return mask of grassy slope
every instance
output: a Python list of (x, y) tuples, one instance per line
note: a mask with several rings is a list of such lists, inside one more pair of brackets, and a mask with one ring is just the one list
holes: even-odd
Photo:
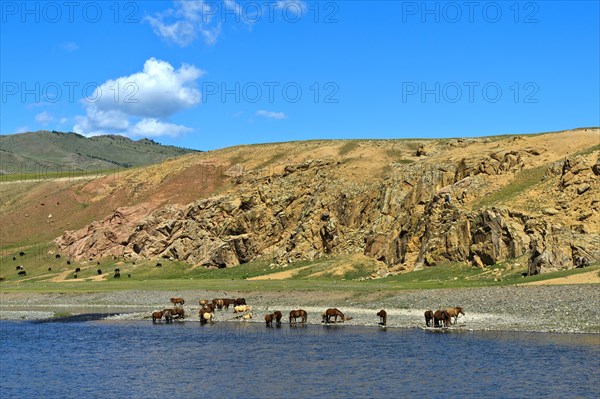
[(88, 138), (76, 134), (41, 131), (37, 132), (0, 136), (0, 143), (3, 174), (28, 174), (35, 173), (39, 174), (57, 172), (67, 170), (83, 170), (88, 171), (145, 165), (159, 162), (166, 158), (185, 154), (193, 151), (171, 146), (162, 146), (147, 140), (133, 141), (127, 138), (119, 136), (100, 136)]

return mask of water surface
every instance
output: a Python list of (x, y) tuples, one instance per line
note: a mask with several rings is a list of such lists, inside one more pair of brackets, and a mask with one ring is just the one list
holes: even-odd
[(93, 321), (62, 323), (43, 323), (0, 321), (0, 398), (136, 398), (159, 397), (179, 398), (206, 397), (216, 398), (315, 397), (322, 395), (346, 398), (399, 398), (403, 397), (468, 398), (599, 398), (600, 392), (600, 336), (511, 332), (469, 332), (435, 333), (414, 329), (384, 329), (369, 327), (311, 325), (297, 328), (284, 327), (268, 329), (259, 323), (218, 323), (202, 327), (196, 322), (153, 325), (148, 321)]

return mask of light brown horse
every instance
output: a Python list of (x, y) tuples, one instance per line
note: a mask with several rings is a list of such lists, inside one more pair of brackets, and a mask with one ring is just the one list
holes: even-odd
[(387, 321), (387, 313), (386, 311), (382, 309), (377, 314), (380, 318), (380, 324), (384, 326), (386, 325)]
[[(465, 315), (464, 311), (462, 307), (455, 307), (451, 308), (446, 308), (445, 310), (448, 315), (450, 318), (451, 325), (452, 324), (456, 324), (459, 314)], [(452, 323), (452, 317), (454, 317), (454, 323)]]
[(211, 322), (212, 322), (214, 317), (214, 313), (212, 312), (207, 308), (202, 308), (199, 310), (199, 314), (200, 322), (203, 324), (210, 321)]
[(202, 308), (203, 307), (207, 304), (209, 303), (209, 301), (205, 299), (201, 299), (203, 300), (199, 300), (199, 304)]
[(216, 302), (213, 302), (217, 309), (222, 310), (224, 306), (224, 300), (222, 299), (217, 299)]
[(449, 327), (450, 325), (450, 317), (446, 312), (445, 310), (436, 310), (434, 313), (434, 327), (440, 327), (439, 322), (442, 321), (444, 325), (444, 327)]
[(426, 310), (424, 314), (427, 328), (428, 327), (430, 327), (430, 324), (434, 317), (434, 313), (432, 310)]
[(159, 323), (163, 316), (163, 312), (161, 311), (154, 311), (152, 314), (152, 322), (155, 323), (158, 319)]
[(345, 317), (345, 316), (341, 311), (336, 308), (330, 308), (325, 311), (325, 323), (331, 323), (331, 319), (333, 316), (334, 320), (334, 323), (337, 323), (337, 318), (340, 317), (342, 322), (347, 321), (353, 319), (350, 317)]
[(176, 307), (178, 304), (183, 305), (184, 305), (185, 301), (183, 298), (170, 298), (170, 302), (174, 304)]
[(280, 311), (276, 311), (273, 313), (276, 323), (277, 326), (281, 326), (282, 312)]
[(302, 324), (306, 323), (307, 319), (307, 315), (308, 315), (306, 311), (302, 309), (297, 309), (299, 310), (292, 310), (289, 315), (289, 321), (290, 325), (292, 325), (292, 321), (293, 319), (293, 324), (296, 324), (296, 320), (297, 318), (301, 318), (301, 320)]

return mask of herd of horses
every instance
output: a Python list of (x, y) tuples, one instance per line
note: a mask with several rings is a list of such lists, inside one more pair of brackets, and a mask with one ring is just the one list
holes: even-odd
[[(431, 310), (427, 310), (424, 315), (427, 328), (428, 327), (441, 327), (440, 323), (441, 321), (444, 327), (448, 327), (452, 324), (456, 324), (459, 314), (465, 315), (464, 311), (462, 307), (452, 307), (454, 308), (439, 309), (434, 312)], [(452, 323), (452, 319), (454, 316), (454, 323)], [(433, 320), (433, 324), (431, 323)]]
[[(201, 324), (214, 322), (215, 310), (227, 310), (232, 306), (237, 319), (247, 320), (252, 318), (252, 307), (246, 304), (246, 298), (215, 298), (210, 301), (206, 299), (199, 300), (200, 309), (198, 314)], [(453, 307), (434, 311), (428, 310), (424, 313), (426, 327), (448, 327), (452, 324), (456, 324), (459, 314), (465, 315), (463, 307)], [(174, 307), (152, 312), (152, 323), (160, 322), (164, 318), (166, 323), (172, 323), (174, 319), (185, 319), (185, 312), (183, 306), (185, 302), (184, 298), (174, 297), (169, 300)], [(325, 324), (335, 323), (352, 320), (352, 317), (347, 317), (338, 308), (328, 308), (321, 313), (321, 322)], [(297, 309), (289, 311), (289, 326), (295, 326), (299, 322), (303, 325), (307, 323), (308, 313), (302, 309)], [(264, 320), (267, 327), (273, 327), (274, 323), (278, 328), (282, 323), (283, 313), (278, 310), (272, 313), (264, 314)], [(387, 326), (387, 312), (382, 309), (376, 315), (380, 320), (379, 325)]]

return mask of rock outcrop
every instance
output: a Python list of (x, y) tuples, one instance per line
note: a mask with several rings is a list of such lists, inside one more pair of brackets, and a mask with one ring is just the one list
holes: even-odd
[[(428, 160), (431, 150), (419, 149), (420, 162), (392, 164), (390, 174), (351, 181), (344, 179), (340, 171), (343, 165), (340, 161), (326, 158), (285, 165), (279, 173), (263, 174), (234, 165), (229, 177), (236, 183), (224, 194), (201, 199), (187, 205), (169, 205), (140, 218), (138, 208), (120, 209), (112, 215), (79, 231), (67, 232), (56, 240), (60, 250), (75, 258), (116, 255), (134, 258), (174, 258), (198, 266), (231, 267), (262, 258), (286, 263), (338, 254), (362, 253), (387, 264), (391, 271), (433, 266), (453, 262), (468, 262), (480, 268), (527, 254), (530, 274), (581, 266), (600, 260), (600, 244), (598, 222), (598, 154), (569, 158), (560, 165), (550, 166), (544, 178), (557, 200), (538, 210), (526, 211), (511, 208), (510, 204), (496, 207), (473, 208), (479, 196), (491, 193), (495, 179), (509, 185), (512, 178), (544, 151), (530, 148), (519, 150), (499, 150), (458, 160)], [(590, 205), (587, 210), (571, 204), (573, 198)], [(565, 224), (565, 215), (572, 215), (576, 223)]]

